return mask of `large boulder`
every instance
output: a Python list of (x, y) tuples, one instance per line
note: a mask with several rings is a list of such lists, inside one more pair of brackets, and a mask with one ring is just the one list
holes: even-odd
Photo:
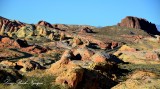
[(53, 64), (52, 64), (50, 68), (46, 70), (47, 72), (45, 73), (51, 74), (55, 76), (57, 76), (56, 81), (54, 81), (58, 84), (63, 84), (61, 85), (66, 84), (72, 89), (75, 89), (76, 88), (78, 83), (81, 82), (83, 76), (83, 72), (84, 72), (83, 68), (78, 65), (77, 65), (74, 63), (70, 61), (70, 60), (72, 56), (72, 52), (70, 50), (66, 50), (63, 54), (60, 60)]
[(80, 38), (74, 37), (72, 47), (78, 46), (79, 45), (83, 43)]
[(75, 50), (74, 50), (73, 54), (74, 54), (77, 60), (81, 60), (85, 61), (86, 60), (90, 60), (90, 57), (94, 55), (94, 51), (91, 50), (85, 47), (83, 48), (79, 48)]
[(31, 25), (27, 25), (22, 27), (17, 31), (17, 37), (22, 37), (33, 36), (34, 34), (34, 28), (35, 30), (34, 26)]
[(19, 47), (28, 47), (29, 46), (26, 40), (25, 40), (18, 39), (14, 41), (14, 46)]
[(11, 39), (7, 37), (5, 37), (1, 39), (1, 42), (5, 44), (10, 44), (14, 43), (14, 40)]
[(60, 62), (66, 63), (66, 64), (70, 61), (74, 59), (74, 55), (72, 51), (70, 50), (66, 50), (63, 54), (60, 60), (62, 61)]
[(51, 33), (48, 35), (48, 39), (53, 40), (54, 39), (54, 35), (55, 34)]
[(152, 23), (147, 21), (146, 19), (134, 17), (132, 16), (127, 16), (126, 18), (122, 19), (121, 23), (118, 23), (118, 26), (126, 27), (131, 28), (141, 29), (147, 32), (147, 33), (154, 34), (160, 34), (160, 33), (157, 29), (155, 24)]
[(66, 71), (66, 72), (61, 74), (57, 77), (55, 81), (56, 81), (57, 84), (66, 84), (72, 89), (76, 89), (78, 83), (82, 81), (83, 73), (84, 72), (82, 68), (80, 67), (75, 69), (72, 68), (71, 70), (71, 68)]
[(36, 31), (36, 35), (41, 36), (47, 36), (48, 35), (47, 32), (47, 28), (44, 26), (39, 25), (35, 28), (38, 29)]

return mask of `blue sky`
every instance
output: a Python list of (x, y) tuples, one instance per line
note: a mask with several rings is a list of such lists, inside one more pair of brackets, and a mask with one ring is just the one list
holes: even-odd
[(0, 16), (7, 17), (5, 18), (13, 19), (28, 23), (36, 23), (40, 20), (44, 20), (51, 23), (75, 24), (81, 24), (97, 26), (105, 26), (114, 25), (121, 21), (121, 19), (127, 16), (134, 16), (144, 18), (153, 23), (158, 24), (160, 25), (160, 0), (1, 0), (0, 3)]

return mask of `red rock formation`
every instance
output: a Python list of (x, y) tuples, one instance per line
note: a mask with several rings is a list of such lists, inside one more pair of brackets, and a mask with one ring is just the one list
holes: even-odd
[(19, 40), (21, 39), (14, 40), (8, 37), (3, 37), (5, 38), (1, 38), (0, 44), (1, 42), (0, 47), (4, 47), (15, 48), (27, 47), (28, 45), (26, 41), (24, 40)]
[(1, 42), (5, 44), (11, 44), (15, 41), (10, 39), (11, 38), (5, 37), (1, 39)]
[(31, 46), (28, 45), (27, 41), (19, 39), (15, 40), (8, 37), (3, 37), (5, 38), (1, 38), (0, 44), (0, 48), (5, 48), (3, 47), (12, 48), (20, 48), (21, 51), (28, 52), (34, 54), (39, 54), (47, 51), (47, 49), (40, 46), (35, 45)]
[(13, 20), (15, 21), (12, 21), (3, 17), (0, 16), (0, 31), (3, 25), (4, 25), (6, 29), (5, 30), (5, 31), (9, 31), (13, 32), (18, 30), (20, 27), (25, 26), (25, 24), (21, 22), (17, 21)]
[(152, 23), (147, 21), (148, 20), (142, 19), (144, 18), (140, 18), (129, 16), (125, 17), (127, 18), (122, 19), (121, 23), (118, 23), (118, 26), (126, 27), (131, 28), (141, 29), (147, 32), (148, 33), (156, 35), (154, 34), (160, 34), (160, 31), (159, 33), (155, 25), (155, 24)]
[(45, 21), (39, 21), (37, 25), (46, 26), (52, 28), (54, 27), (49, 23)]
[(78, 82), (79, 84), (82, 80), (84, 72), (84, 69), (78, 65), (77, 65), (70, 61), (70, 60), (72, 56), (72, 51), (68, 50), (66, 50), (63, 54), (60, 60), (55, 63), (52, 64), (50, 68), (46, 70), (46, 73), (49, 74), (53, 74), (54, 76), (56, 75), (57, 77), (55, 81), (55, 83), (65, 85), (63, 84), (67, 84), (69, 87), (69, 89), (78, 89), (76, 88), (78, 84)]

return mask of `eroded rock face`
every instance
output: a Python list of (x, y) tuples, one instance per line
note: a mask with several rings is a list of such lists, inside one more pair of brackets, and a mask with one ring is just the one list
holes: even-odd
[(36, 24), (39, 25), (48, 27), (53, 28), (53, 26), (49, 23), (45, 21), (40, 21)]
[(8, 19), (4, 18), (0, 16), (0, 31), (3, 26), (4, 26), (5, 29), (3, 30), (6, 32), (10, 31), (11, 32), (15, 32), (16, 31), (23, 26), (25, 26), (25, 24), (21, 22), (17, 21), (12, 21)]
[(157, 29), (155, 25), (155, 24), (152, 23), (147, 21), (148, 20), (142, 19), (144, 18), (140, 18), (129, 16), (125, 17), (127, 18), (122, 19), (121, 23), (118, 23), (118, 26), (126, 27), (131, 28), (141, 29), (147, 32), (147, 33), (154, 34), (160, 34)]

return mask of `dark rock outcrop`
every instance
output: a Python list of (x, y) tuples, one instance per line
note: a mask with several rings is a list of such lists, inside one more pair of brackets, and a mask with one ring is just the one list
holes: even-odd
[(131, 28), (141, 29), (147, 32), (147, 33), (155, 35), (160, 34), (160, 32), (158, 32), (158, 31), (155, 24), (152, 23), (147, 21), (146, 19), (140, 18), (129, 16), (125, 17), (127, 18), (122, 19), (121, 23), (116, 24), (119, 26)]

